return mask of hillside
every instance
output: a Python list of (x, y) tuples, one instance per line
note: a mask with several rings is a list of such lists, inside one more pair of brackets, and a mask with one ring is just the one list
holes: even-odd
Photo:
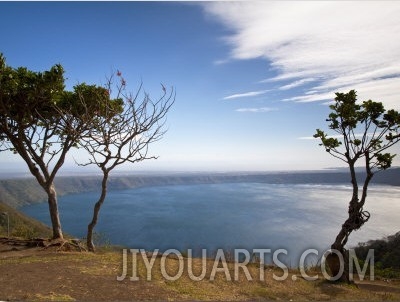
[[(127, 175), (123, 176), (119, 175), (110, 177), (109, 190), (116, 190), (147, 186), (172, 185), (198, 184), (217, 183), (240, 183), (249, 182), (258, 183), (281, 184), (348, 184), (350, 180), (348, 173), (340, 171), (341, 172), (292, 172), (270, 173), (197, 173), (154, 175)], [(45, 201), (46, 197), (45, 193), (35, 180), (31, 178), (0, 179), (0, 200), (9, 205), (16, 208), (26, 205)], [(58, 177), (55, 182), (57, 190), (59, 196), (69, 194), (94, 191), (98, 191), (100, 186), (100, 178), (93, 176), (82, 176), (80, 177)], [(371, 184), (382, 184), (400, 186), (400, 168), (395, 168), (376, 174)]]
[[(51, 229), (44, 224), (28, 216), (27, 216), (8, 205), (4, 203), (0, 202), (0, 213), (6, 213), (7, 213), (9, 218), (10, 234), (11, 236), (27, 238), (38, 237), (51, 237)], [(1, 214), (0, 217), (0, 237), (4, 237), (7, 236), (7, 215)]]
[(372, 248), (374, 251), (374, 257), (375, 267), (378, 272), (388, 278), (400, 278), (400, 231), (395, 234), (385, 238), (372, 240), (363, 243), (359, 243), (355, 250), (358, 256), (362, 259), (366, 259), (368, 253)]

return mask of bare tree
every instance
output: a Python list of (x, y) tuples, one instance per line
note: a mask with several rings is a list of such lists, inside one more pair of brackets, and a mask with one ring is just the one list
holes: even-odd
[[(332, 111), (326, 121), (329, 122), (329, 128), (335, 132), (337, 136), (329, 136), (323, 131), (318, 129), (314, 137), (321, 139), (321, 144), (329, 154), (342, 161), (348, 165), (352, 184), (352, 195), (348, 209), (348, 216), (331, 247), (342, 255), (344, 260), (344, 273), (341, 277), (342, 281), (350, 282), (348, 257), (345, 246), (351, 233), (361, 228), (370, 218), (370, 213), (364, 210), (369, 184), (375, 173), (390, 168), (392, 161), (396, 154), (389, 153), (391, 147), (400, 142), (400, 114), (394, 110), (386, 111), (382, 103), (369, 100), (358, 104), (356, 92), (352, 90), (347, 93), (336, 93), (335, 103), (329, 107)], [(337, 254), (332, 253), (328, 256), (327, 261), (333, 275), (337, 275), (339, 271), (339, 259)], [(360, 163), (364, 170), (364, 178), (361, 189), (359, 183), (361, 176), (356, 173), (356, 163)]]
[[(149, 155), (149, 146), (162, 138), (166, 131), (164, 128), (167, 114), (175, 100), (175, 93), (173, 87), (168, 94), (166, 89), (162, 84), (162, 96), (156, 101), (152, 101), (149, 95), (142, 91), (142, 84), (139, 88), (135, 95), (127, 94), (126, 89), (126, 82), (119, 71), (109, 78), (106, 87), (111, 95), (116, 94), (116, 99), (120, 101), (121, 106), (111, 106), (106, 104), (103, 114), (93, 119), (93, 128), (82, 137), (80, 143), (82, 147), (86, 149), (90, 156), (89, 162), (79, 165), (95, 165), (101, 169), (103, 175), (101, 185), (101, 193), (94, 207), (92, 219), (88, 226), (87, 237), (87, 244), (89, 251), (95, 252), (95, 247), (93, 241), (93, 232), (98, 220), (98, 216), (107, 194), (107, 186), (110, 172), (116, 167), (125, 163), (129, 163), (133, 164), (148, 159), (156, 159), (157, 157)], [(139, 100), (141, 92), (144, 94), (143, 99)], [(111, 90), (115, 87), (116, 91)]]

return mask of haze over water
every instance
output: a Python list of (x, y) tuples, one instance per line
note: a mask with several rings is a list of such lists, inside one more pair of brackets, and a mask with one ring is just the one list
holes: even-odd
[[(149, 250), (160, 249), (161, 251), (172, 248), (183, 251), (189, 248), (199, 251), (204, 248), (211, 252), (219, 248), (229, 249), (244, 248), (250, 251), (256, 248), (267, 248), (273, 251), (282, 248), (287, 249), (289, 256), (281, 255), (279, 259), (293, 266), (297, 265), (300, 253), (312, 247), (322, 252), (328, 249), (346, 218), (351, 189), (349, 185), (279, 185), (252, 183), (185, 185), (148, 187), (109, 192), (101, 211), (96, 231), (113, 243), (132, 248), (143, 248)], [(362, 228), (351, 235), (348, 246), (354, 246), (359, 242), (379, 238), (396, 233), (399, 229), (398, 221), (400, 188), (389, 186), (371, 186), (367, 200), (365, 209), (371, 213), (371, 218)], [(98, 197), (98, 193), (84, 193), (60, 197), (59, 205), (62, 225), (64, 231), (80, 238), (86, 235), (87, 225), (91, 218), (94, 203)], [(24, 212), (50, 225), (47, 202), (22, 208)]]

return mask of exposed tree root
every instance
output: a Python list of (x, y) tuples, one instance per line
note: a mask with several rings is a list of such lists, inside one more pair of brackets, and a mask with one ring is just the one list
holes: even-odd
[(0, 237), (0, 243), (16, 246), (24, 246), (28, 248), (33, 247), (41, 247), (44, 249), (52, 248), (52, 247), (56, 248), (56, 251), (87, 251), (86, 247), (77, 239), (57, 239), (37, 238), (27, 239), (12, 237), (13, 238)]

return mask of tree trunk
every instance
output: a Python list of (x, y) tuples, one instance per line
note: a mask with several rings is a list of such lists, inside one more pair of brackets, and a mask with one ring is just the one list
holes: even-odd
[(352, 160), (348, 157), (347, 160), (348, 160), (352, 186), (352, 197), (349, 204), (348, 213), (349, 216), (342, 226), (340, 231), (336, 238), (334, 243), (331, 246), (331, 250), (337, 251), (342, 257), (341, 258), (336, 253), (332, 253), (327, 256), (326, 261), (330, 269), (332, 277), (336, 277), (340, 272), (340, 262), (343, 258), (343, 266), (344, 270), (338, 280), (344, 282), (348, 283), (352, 283), (349, 274), (349, 262), (348, 251), (344, 248), (352, 231), (357, 229), (361, 227), (359, 219), (360, 213), (358, 194), (358, 184), (354, 165), (356, 160), (356, 158)]
[[(348, 252), (347, 250), (343, 248), (342, 250), (338, 250), (334, 249), (342, 256), (340, 257), (335, 253), (331, 253), (326, 257), (326, 261), (329, 267), (331, 273), (331, 277), (334, 277), (336, 280), (350, 284), (354, 283), (350, 277), (349, 258)], [(341, 262), (343, 258), (343, 270), (341, 273)], [(332, 250), (334, 250), (333, 247)]]
[[(326, 258), (326, 262), (328, 265), (331, 273), (331, 277), (339, 277), (337, 280), (342, 282), (349, 283), (353, 283), (350, 277), (349, 262), (348, 251), (344, 247), (351, 232), (346, 231), (346, 223), (350, 218), (341, 226), (343, 227), (337, 236), (335, 242), (331, 246), (331, 250), (335, 251), (341, 255), (341, 257), (337, 254), (333, 252), (329, 254)], [(339, 276), (340, 272), (341, 262), (343, 259), (343, 271), (340, 276)]]
[(63, 235), (60, 221), (58, 208), (57, 201), (57, 195), (54, 184), (51, 184), (46, 191), (48, 196), (48, 201), (49, 209), (52, 225), (53, 235), (53, 239), (63, 239)]
[[(338, 280), (348, 283), (353, 283), (350, 278), (349, 261), (348, 251), (345, 248), (345, 246), (351, 233), (355, 230), (358, 230), (369, 218), (369, 213), (362, 210), (362, 204), (358, 200), (357, 196), (353, 194), (353, 197), (349, 205), (348, 218), (343, 225), (333, 244), (331, 245), (331, 249), (336, 251), (341, 254), (343, 261), (344, 269), (343, 273)], [(339, 273), (340, 267), (340, 260), (338, 254), (331, 253), (326, 259), (332, 275), (334, 277)]]
[(103, 171), (102, 190), (101, 195), (99, 199), (96, 203), (94, 207), (92, 221), (90, 222), (88, 226), (87, 239), (87, 246), (89, 251), (94, 252), (95, 252), (95, 247), (93, 241), (93, 232), (98, 220), (98, 215), (100, 211), (102, 205), (104, 201), (106, 196), (107, 190), (108, 172), (104, 170)]

